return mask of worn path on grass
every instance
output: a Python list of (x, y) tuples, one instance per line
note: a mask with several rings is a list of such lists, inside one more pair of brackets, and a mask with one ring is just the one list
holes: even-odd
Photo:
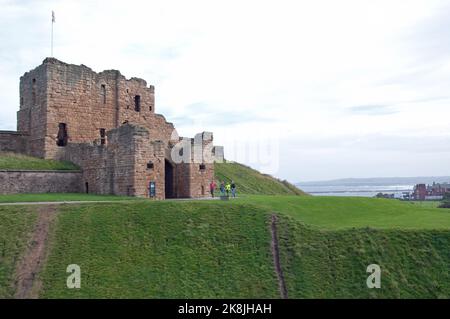
[(271, 247), (275, 271), (277, 276), (279, 289), (281, 298), (286, 299), (288, 298), (287, 290), (284, 277), (281, 266), (279, 252), (279, 248), (277, 230), (278, 215), (272, 213), (271, 218), (271, 228), (270, 226), (271, 234)]
[(45, 206), (40, 206), (37, 210), (38, 216), (24, 254), (16, 267), (15, 276), (15, 288), (16, 286), (15, 298), (22, 299), (38, 298), (39, 291), (41, 287), (41, 283), (37, 276), (46, 260), (48, 253), (49, 235), (50, 229), (57, 214), (57, 207), (50, 205)]

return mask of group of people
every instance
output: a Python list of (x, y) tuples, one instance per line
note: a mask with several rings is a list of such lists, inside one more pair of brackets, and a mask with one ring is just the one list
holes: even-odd
[[(236, 185), (234, 181), (229, 182), (225, 183), (226, 182), (222, 181), (219, 187), (221, 196), (230, 196), (230, 192), (232, 197), (236, 197)], [(215, 195), (215, 192), (217, 185), (216, 183), (213, 179), (210, 184), (210, 192), (212, 197), (216, 196)]]

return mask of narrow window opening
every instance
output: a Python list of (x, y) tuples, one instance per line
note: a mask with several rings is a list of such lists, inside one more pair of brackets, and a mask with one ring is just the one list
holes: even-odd
[(150, 160), (147, 164), (147, 169), (153, 169), (154, 167), (154, 163), (151, 161)]
[(35, 105), (36, 103), (36, 79), (32, 79), (32, 104)]
[(153, 110), (152, 106), (149, 106), (149, 111), (152, 112), (152, 108)]
[(135, 110), (136, 112), (140, 112), (141, 106), (141, 100), (140, 95), (136, 95), (134, 99), (135, 105)]
[(67, 144), (68, 138), (67, 129), (67, 125), (64, 123), (59, 123), (58, 127), (57, 142), (57, 146), (66, 146)]
[(88, 182), (85, 182), (85, 190), (86, 194), (89, 194), (89, 186)]
[(199, 167), (200, 170), (205, 170), (206, 168), (205, 164), (200, 164)]
[(100, 128), (100, 143), (101, 145), (105, 145), (106, 143), (106, 130), (104, 128)]
[(106, 86), (107, 85), (103, 84), (101, 86), (101, 92), (102, 100), (103, 104), (106, 104)]

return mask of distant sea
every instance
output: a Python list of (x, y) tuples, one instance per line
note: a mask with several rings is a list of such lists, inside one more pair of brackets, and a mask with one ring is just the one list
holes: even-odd
[(381, 192), (381, 193), (394, 194), (395, 197), (400, 197), (403, 192), (412, 192), (414, 185), (421, 183), (430, 184), (434, 182), (441, 183), (450, 182), (450, 177), (446, 176), (440, 176), (438, 177), (403, 177), (381, 178), (353, 178), (324, 181), (303, 182), (295, 183), (299, 188), (308, 193), (315, 196), (347, 196), (372, 197)]

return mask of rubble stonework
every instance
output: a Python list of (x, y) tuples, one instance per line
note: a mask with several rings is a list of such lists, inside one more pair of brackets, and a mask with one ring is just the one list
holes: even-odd
[(150, 184), (155, 186), (155, 199), (162, 199), (169, 197), (199, 197), (208, 196), (209, 184), (214, 177), (214, 161), (223, 161), (223, 147), (213, 146), (213, 134), (209, 132), (198, 133), (194, 139), (179, 137), (172, 123), (167, 122), (162, 115), (155, 113), (155, 91), (153, 86), (138, 78), (126, 79), (118, 70), (108, 70), (98, 73), (83, 65), (74, 65), (65, 63), (53, 58), (46, 58), (40, 66), (24, 74), (20, 80), (20, 110), (18, 111), (17, 132), (0, 132), (0, 150), (14, 151), (48, 159), (69, 160), (80, 166), (82, 170), (82, 189), (87, 192), (101, 194), (111, 194), (148, 197)]
[(75, 171), (15, 171), (11, 170), (7, 171), (0, 170), (0, 194), (31, 193), (56, 193), (81, 192), (82, 180), (82, 173)]

